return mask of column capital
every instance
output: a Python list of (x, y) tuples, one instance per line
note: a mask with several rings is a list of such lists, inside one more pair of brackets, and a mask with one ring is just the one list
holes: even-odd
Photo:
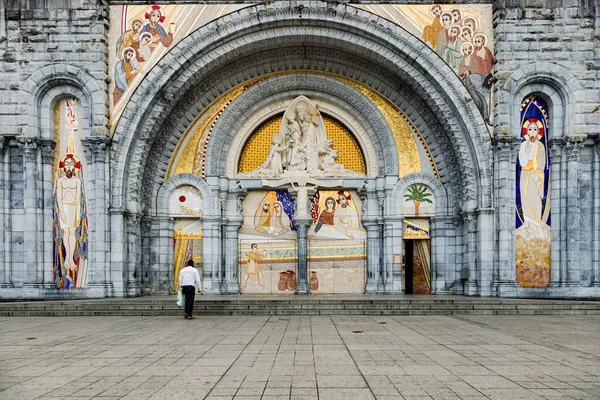
[(43, 164), (52, 164), (52, 163), (54, 159), (54, 152), (56, 145), (55, 141), (53, 140), (42, 140), (41, 139), (40, 144), (42, 150), (41, 154), (42, 156), (42, 160)]
[(5, 150), (8, 146), (8, 141), (6, 137), (4, 136), (0, 136), (0, 156), (3, 155)]
[(565, 139), (563, 138), (552, 138), (554, 139), (550, 139), (548, 143), (552, 158), (552, 162), (553, 161), (557, 159), (561, 159), (562, 151), (565, 145)]
[(140, 226), (140, 223), (142, 219), (143, 215), (139, 213), (133, 212), (127, 212), (125, 213), (126, 219), (126, 223), (129, 230), (134, 229)]
[(567, 157), (568, 161), (578, 161), (579, 159), (580, 152), (584, 145), (586, 139), (586, 135), (575, 135), (573, 136), (567, 136), (565, 139), (565, 145), (567, 152)]
[(498, 157), (499, 161), (510, 161), (511, 157), (520, 143), (522, 141), (517, 138), (513, 136), (498, 136), (491, 139), (494, 147), (494, 151)]
[(149, 215), (144, 215), (141, 219), (142, 227), (144, 231), (144, 232), (148, 232), (151, 230), (153, 221), (152, 217), (148, 216)]
[(21, 136), (17, 138), (17, 142), (19, 147), (23, 152), (25, 160), (28, 161), (33, 162), (37, 160), (37, 154), (39, 147), (39, 139), (34, 137)]
[(90, 161), (93, 163), (105, 161), (106, 153), (107, 149), (111, 142), (109, 138), (105, 137), (99, 137), (93, 136), (83, 139), (82, 140), (82, 144), (87, 155), (91, 157)]

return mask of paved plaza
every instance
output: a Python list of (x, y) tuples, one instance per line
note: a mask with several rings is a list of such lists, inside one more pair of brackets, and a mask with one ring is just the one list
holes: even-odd
[(600, 316), (469, 316), (355, 316), (199, 317), (193, 321), (177, 317), (23, 317), (0, 318), (0, 399), (210, 399), (215, 400), (240, 399), (416, 399), (600, 399)]

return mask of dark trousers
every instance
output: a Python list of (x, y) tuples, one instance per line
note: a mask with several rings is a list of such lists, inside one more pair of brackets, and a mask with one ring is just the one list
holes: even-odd
[(194, 304), (195, 294), (195, 286), (182, 286), (183, 294), (185, 298), (185, 314), (189, 316), (193, 315), (192, 314)]

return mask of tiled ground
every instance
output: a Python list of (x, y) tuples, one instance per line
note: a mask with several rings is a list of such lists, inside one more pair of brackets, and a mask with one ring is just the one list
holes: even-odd
[(412, 316), (408, 317), (332, 316), (306, 317), (199, 317), (195, 320), (171, 317), (80, 317), (0, 318), (0, 399), (209, 399), (418, 399), (600, 399), (600, 316)]

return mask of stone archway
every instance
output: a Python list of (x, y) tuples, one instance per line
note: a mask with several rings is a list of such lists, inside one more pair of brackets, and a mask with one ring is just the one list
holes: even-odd
[[(337, 49), (353, 61), (349, 73), (359, 81), (372, 83), (377, 91), (400, 106), (406, 107), (427, 133), (436, 131), (440, 138), (429, 135), (431, 145), (440, 149), (435, 153), (447, 168), (439, 174), (442, 181), (455, 184), (458, 189), (454, 209), (466, 212), (480, 220), (489, 216), (477, 210), (489, 209), (492, 205), (491, 186), (491, 165), (489, 161), (489, 135), (482, 118), (459, 79), (431, 49), (403, 29), (383, 19), (346, 5), (333, 6), (326, 3), (309, 3), (303, 10), (300, 24), (297, 10), (283, 3), (273, 3), (269, 13), (264, 13), (262, 6), (251, 6), (208, 24), (181, 41), (149, 72), (134, 94), (115, 130), (114, 141), (119, 144), (114, 147), (112, 157), (114, 162), (112, 199), (114, 230), (124, 225), (125, 220), (132, 220), (126, 236), (136, 237), (136, 219), (154, 205), (146, 203), (145, 188), (154, 188), (154, 183), (165, 173), (170, 155), (162, 144), (176, 142), (193, 117), (194, 110), (200, 110), (233, 85), (267, 72), (274, 67), (252, 58), (252, 54), (276, 55), (273, 43), (295, 50), (301, 47)], [(208, 184), (221, 194), (220, 216), (224, 216), (224, 209), (235, 214), (237, 199), (231, 194), (237, 190), (235, 183), (222, 179), (219, 174), (228, 137), (216, 135), (212, 143), (208, 163), (214, 165), (215, 174), (207, 179)], [(471, 255), (491, 247), (481, 235), (471, 239)], [(324, 66), (339, 69), (341, 63), (326, 55)], [(374, 222), (382, 212), (376, 204), (369, 207)], [(322, 66), (306, 64), (299, 56), (297, 65), (305, 65), (304, 69), (319, 70)], [(380, 143), (386, 142), (384, 130), (373, 133)], [(251, 61), (261, 69), (252, 67), (242, 68), (239, 62)], [(221, 73), (228, 74), (228, 79), (213, 79)], [(223, 279), (224, 273), (219, 273), (219, 279)], [(136, 241), (128, 238), (129, 244)]]

